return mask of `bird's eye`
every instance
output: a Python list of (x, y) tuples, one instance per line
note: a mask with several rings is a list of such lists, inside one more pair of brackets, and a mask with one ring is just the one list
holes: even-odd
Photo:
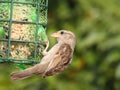
[(63, 30), (62, 32), (61, 30), (60, 34), (64, 34)]

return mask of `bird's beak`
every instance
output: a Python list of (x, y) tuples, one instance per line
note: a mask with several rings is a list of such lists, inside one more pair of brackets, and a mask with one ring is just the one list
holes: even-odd
[(50, 36), (56, 38), (57, 38), (61, 36), (59, 33), (54, 33)]

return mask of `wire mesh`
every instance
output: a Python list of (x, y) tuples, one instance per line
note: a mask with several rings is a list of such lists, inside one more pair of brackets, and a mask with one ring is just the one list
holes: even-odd
[(43, 29), (46, 30), (47, 20), (47, 16), (48, 0), (0, 0), (0, 62), (11, 62), (18, 63), (31, 64), (35, 64), (38, 62), (39, 62), (40, 57), (39, 53), (38, 49), (39, 51), (40, 46), (42, 46), (45, 44), (38, 38), (40, 38), (39, 33), (39, 29)]

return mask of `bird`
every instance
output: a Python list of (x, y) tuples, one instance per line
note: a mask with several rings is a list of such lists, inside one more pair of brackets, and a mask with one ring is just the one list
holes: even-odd
[(15, 72), (11, 73), (11, 79), (17, 81), (15, 80), (20, 80), (30, 77), (34, 75), (39, 75), (43, 78), (47, 78), (45, 77), (50, 76), (56, 75), (60, 73), (66, 68), (70, 65), (73, 57), (73, 54), (76, 42), (76, 38), (74, 33), (70, 31), (66, 30), (60, 30), (56, 32), (51, 35), (53, 37), (57, 40), (57, 42), (47, 53), (46, 51), (43, 57), (40, 62), (40, 63), (37, 64), (22, 71)]

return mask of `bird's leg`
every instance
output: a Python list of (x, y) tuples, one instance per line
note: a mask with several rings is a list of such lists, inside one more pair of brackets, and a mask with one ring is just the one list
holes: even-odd
[(48, 41), (44, 44), (46, 44), (46, 47), (42, 53), (43, 56), (47, 55), (47, 50), (49, 46), (49, 41)]

